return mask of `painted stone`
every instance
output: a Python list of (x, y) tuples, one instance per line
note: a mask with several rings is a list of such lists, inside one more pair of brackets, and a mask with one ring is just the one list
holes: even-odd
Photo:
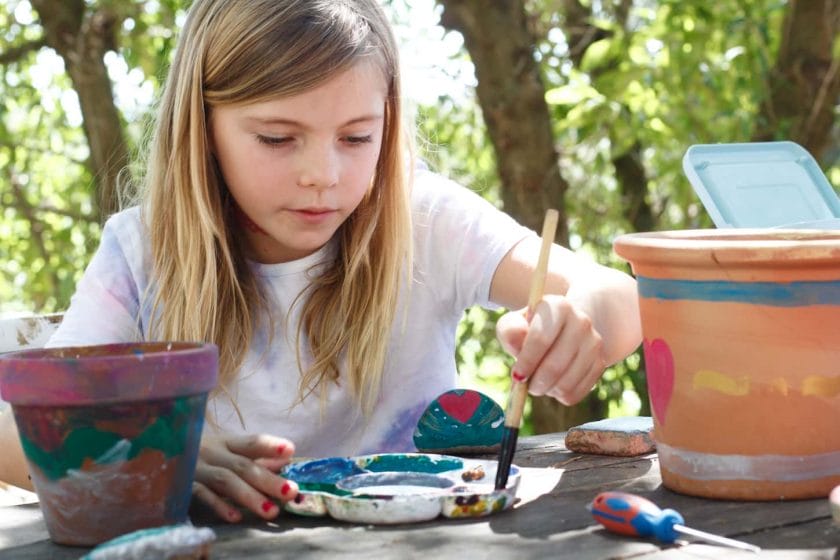
[(215, 532), (207, 527), (195, 527), (188, 523), (183, 524), (143, 529), (110, 540), (97, 546), (84, 556), (80, 560), (148, 559), (161, 558), (171, 559), (210, 558), (211, 547), (216, 538)]
[(613, 418), (590, 422), (569, 429), (565, 438), (565, 444), (567, 449), (573, 452), (614, 456), (637, 456), (653, 452), (655, 448), (655, 443), (652, 436), (653, 422), (651, 417), (634, 416)]
[(435, 453), (488, 453), (499, 449), (504, 429), (504, 412), (498, 404), (483, 393), (468, 389), (453, 389), (442, 394), (431, 402), (420, 418), (413, 436), (414, 443), (419, 451)]

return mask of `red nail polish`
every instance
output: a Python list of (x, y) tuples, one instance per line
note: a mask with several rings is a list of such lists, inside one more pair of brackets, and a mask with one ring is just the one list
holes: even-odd
[(263, 512), (267, 513), (273, 508), (275, 504), (273, 502), (266, 500), (267, 501), (263, 502), (262, 507)]
[(290, 491), (291, 487), (289, 483), (288, 482), (284, 482), (283, 486), (281, 488), (281, 494), (285, 495)]
[(518, 382), (521, 382), (525, 380), (525, 378), (522, 374), (515, 370), (512, 373), (512, 375), (513, 379)]
[(296, 504), (300, 504), (304, 499), (304, 498), (303, 494), (299, 493), (295, 496), (294, 501)]
[(278, 446), (276, 451), (278, 455), (282, 455), (286, 448), (287, 447), (283, 444), (282, 444)]

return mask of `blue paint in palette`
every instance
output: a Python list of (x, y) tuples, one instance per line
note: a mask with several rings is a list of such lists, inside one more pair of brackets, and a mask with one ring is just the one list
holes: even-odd
[(337, 489), (335, 485), (338, 481), (350, 476), (369, 472), (359, 467), (354, 461), (347, 458), (336, 457), (315, 460), (289, 465), (284, 472), (285, 477), (297, 483), (300, 489), (304, 491), (323, 491), (341, 495), (348, 492)]
[(308, 461), (290, 465), (286, 471), (285, 476), (297, 482), (323, 482), (334, 483), (349, 476), (366, 472), (362, 469), (353, 461), (347, 458), (337, 457), (333, 457), (318, 460)]
[(356, 497), (366, 497), (376, 499), (391, 499), (397, 496), (438, 494), (449, 491), (455, 484), (454, 480), (439, 475), (414, 472), (377, 472), (350, 476), (338, 482), (337, 487), (341, 490), (350, 492)]

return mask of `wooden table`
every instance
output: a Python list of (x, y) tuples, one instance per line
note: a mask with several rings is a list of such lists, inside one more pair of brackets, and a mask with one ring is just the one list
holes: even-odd
[[(198, 525), (211, 525), (218, 535), (212, 550), (212, 558), (245, 558), (252, 560), (283, 557), (376, 559), (383, 558), (405, 559), (542, 558), (664, 560), (674, 558), (759, 558), (840, 560), (840, 528), (832, 523), (827, 499), (768, 503), (714, 501), (675, 494), (662, 487), (656, 454), (627, 459), (575, 454), (565, 450), (563, 433), (522, 438), (514, 462), (524, 469), (518, 496), (521, 500), (512, 510), (482, 518), (463, 520), (440, 519), (430, 522), (392, 526), (363, 526), (344, 523), (325, 518), (306, 518), (284, 513), (272, 524), (253, 518), (239, 525), (222, 524), (200, 514), (192, 519)], [(760, 555), (717, 546), (680, 542), (671, 546), (610, 534), (593, 522), (586, 506), (598, 492), (617, 489), (638, 493), (659, 504), (682, 512), (688, 526), (762, 546)], [(87, 550), (51, 544), (37, 504), (0, 507), (0, 558), (29, 559), (77, 559)]]

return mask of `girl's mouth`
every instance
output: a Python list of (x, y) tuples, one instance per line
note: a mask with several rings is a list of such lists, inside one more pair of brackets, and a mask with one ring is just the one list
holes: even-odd
[(337, 211), (333, 209), (321, 208), (305, 208), (301, 209), (292, 210), (293, 214), (306, 223), (317, 224), (325, 221), (334, 215)]

